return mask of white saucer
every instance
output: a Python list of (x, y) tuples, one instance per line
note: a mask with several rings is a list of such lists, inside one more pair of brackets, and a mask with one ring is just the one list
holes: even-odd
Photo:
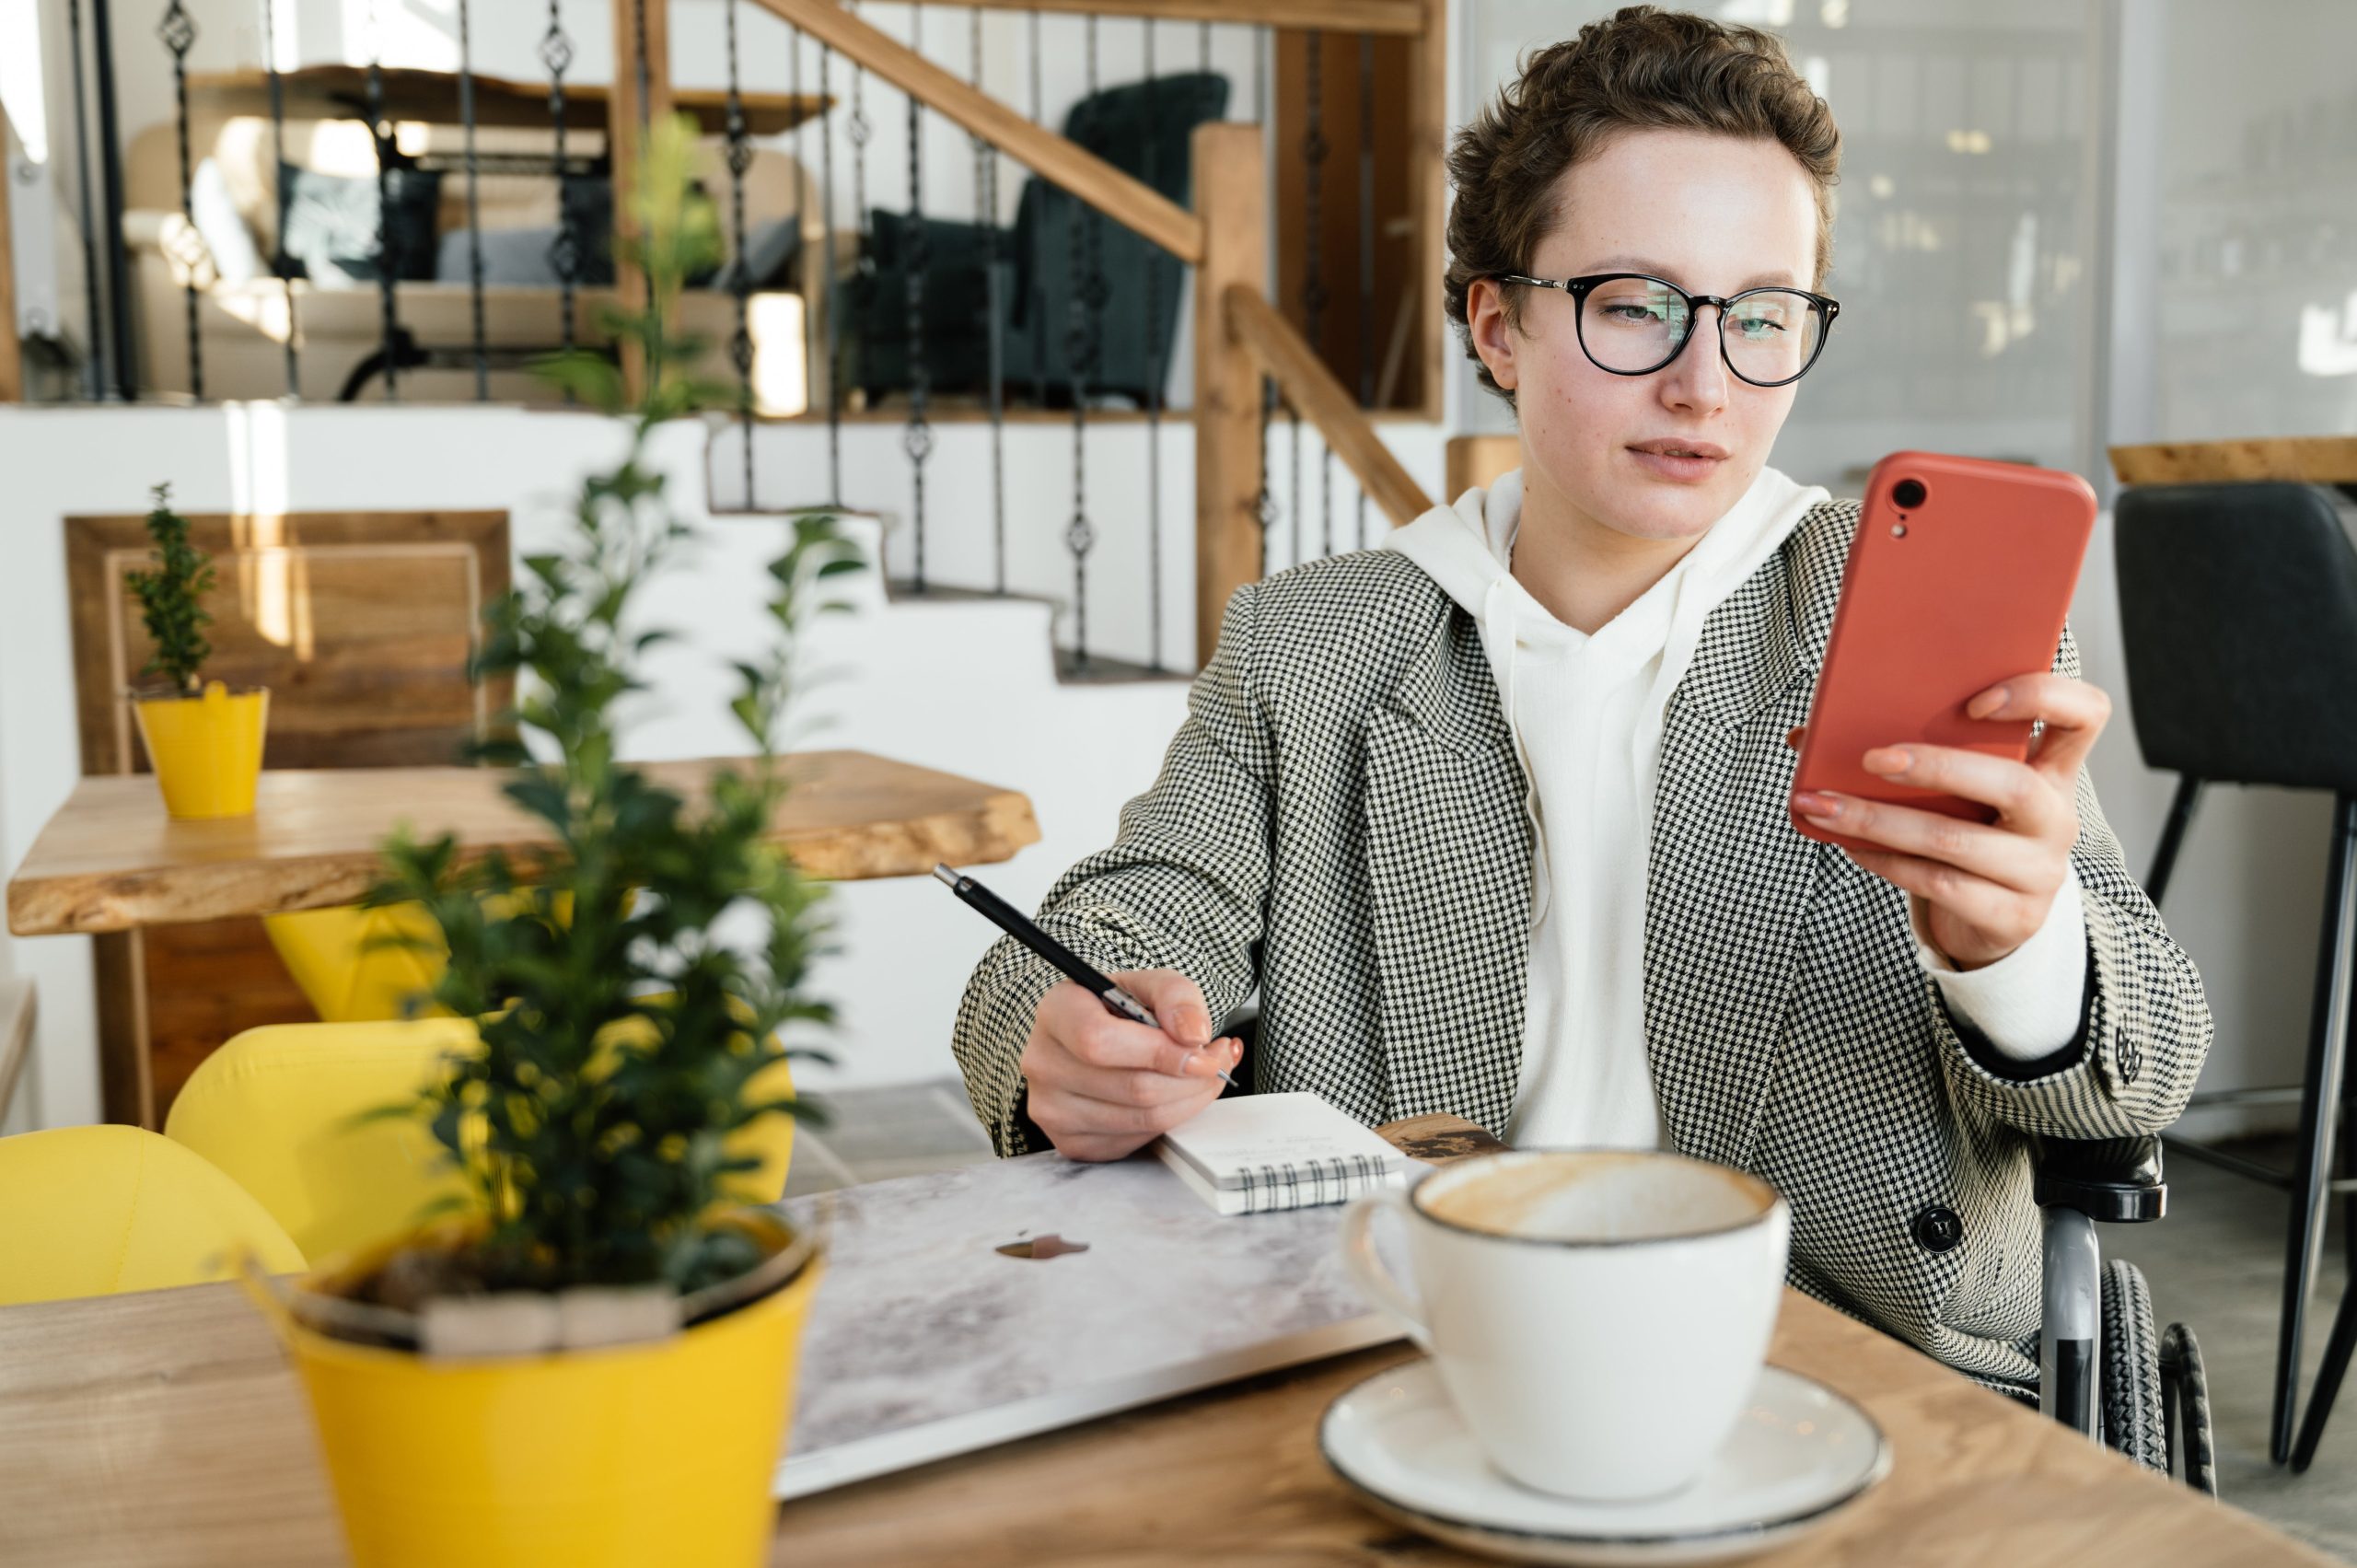
[(1426, 1357), (1388, 1369), (1348, 1390), (1329, 1408), (1320, 1428), (1320, 1450), (1334, 1471), (1376, 1511), (1425, 1534), (1471, 1551), (1518, 1562), (1654, 1567), (1721, 1562), (1785, 1545), (1821, 1525), (1882, 1479), (1890, 1466), (1889, 1446), (1876, 1424), (1851, 1400), (1788, 1369), (1765, 1367), (1750, 1405), (1725, 1446), (1694, 1483), (1668, 1497), (1627, 1503), (1584, 1502), (1530, 1491), (1503, 1476), (1484, 1459)]

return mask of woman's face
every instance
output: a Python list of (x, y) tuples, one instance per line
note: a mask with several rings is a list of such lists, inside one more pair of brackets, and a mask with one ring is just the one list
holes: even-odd
[[(1525, 496), (1562, 502), (1605, 528), (1638, 540), (1697, 539), (1740, 499), (1764, 464), (1794, 398), (1797, 384), (1765, 389), (1735, 378), (1719, 352), (1719, 310), (1701, 307), (1687, 346), (1668, 366), (1646, 376), (1614, 376), (1590, 362), (1578, 341), (1573, 298), (1561, 291), (1525, 288), (1520, 329), (1506, 324), (1494, 284), (1475, 284), (1468, 304), (1474, 345), (1500, 386), (1515, 389), (1526, 465)], [(1620, 271), (1650, 273), (1693, 293), (1727, 296), (1768, 284), (1814, 289), (1817, 214), (1810, 182), (1798, 162), (1775, 141), (1650, 128), (1623, 133), (1558, 180), (1556, 222), (1529, 261), (1529, 275), (1550, 279)]]

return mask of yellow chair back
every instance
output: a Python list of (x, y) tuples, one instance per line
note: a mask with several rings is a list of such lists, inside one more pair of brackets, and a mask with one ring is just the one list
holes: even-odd
[[(200, 1063), (172, 1104), (165, 1133), (208, 1158), (251, 1193), (316, 1263), (377, 1246), (413, 1227), (430, 1204), (467, 1195), (467, 1188), (419, 1118), (361, 1119), (365, 1113), (412, 1098), (435, 1080), (448, 1055), (481, 1049), (473, 1021), (440, 1017), (383, 1022), (269, 1026), (242, 1032)], [(761, 1161), (731, 1196), (747, 1202), (774, 1202), (782, 1194), (792, 1151), (793, 1123), (787, 1117), (772, 1115), (741, 1129), (729, 1139), (729, 1150)], [(752, 1081), (755, 1098), (782, 1098), (792, 1094), (791, 1070), (782, 1058)]]
[[(343, 906), (265, 916), (263, 924), (268, 937), (295, 981), (322, 1019), (332, 1024), (404, 1019), (407, 999), (431, 991), (447, 961), (439, 929), (421, 904), (402, 903), (378, 908)], [(426, 942), (423, 949), (375, 945), (395, 935)]]
[(58, 1128), (0, 1140), (0, 1306), (163, 1288), (231, 1278), (238, 1253), (249, 1248), (272, 1272), (296, 1272), (306, 1266), (305, 1255), (264, 1207), (231, 1179), (187, 1147), (151, 1132), (121, 1124)]

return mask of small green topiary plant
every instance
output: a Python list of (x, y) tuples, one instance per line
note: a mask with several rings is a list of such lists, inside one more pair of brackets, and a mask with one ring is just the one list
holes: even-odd
[(861, 564), (828, 517), (803, 517), (771, 573), (775, 642), (765, 656), (734, 665), (737, 689), (728, 705), (752, 745), (749, 761), (714, 773), (700, 799), (663, 787), (619, 759), (615, 705), (644, 688), (639, 657), (669, 633), (638, 623), (633, 597), (690, 537), (645, 450), (663, 422), (709, 405), (707, 393), (677, 374), (686, 355), (663, 325), (669, 302), (717, 240), (687, 196), (688, 124), (656, 126), (633, 195), (634, 235), (617, 245), (649, 278), (647, 308), (610, 316), (616, 336), (644, 355), (644, 392), (628, 407), (615, 366), (590, 354), (557, 360), (549, 372), (589, 402), (628, 417), (629, 443), (619, 465), (583, 482), (564, 548), (528, 559), (525, 583), (489, 609), (479, 673), (519, 673), (515, 738), (484, 743), (478, 756), (517, 769), (505, 795), (549, 828), (556, 846), (542, 864), (462, 860), (454, 838), (387, 843), (388, 876), (370, 901), (417, 900), (439, 926), (449, 958), (432, 1001), (479, 1023), (482, 1050), (452, 1058), (447, 1081), (389, 1113), (424, 1116), (445, 1156), (463, 1173), (475, 1229), (461, 1250), (444, 1254), (425, 1295), (664, 1283), (684, 1295), (741, 1274), (761, 1261), (760, 1244), (743, 1229), (710, 1222), (726, 1208), (728, 1180), (757, 1163), (723, 1147), (731, 1133), (764, 1117), (812, 1115), (806, 1101), (755, 1093), (753, 1081), (780, 1056), (775, 1032), (829, 1027), (832, 1008), (807, 993), (809, 970), (827, 935), (822, 890), (765, 838), (788, 784), (777, 760), (799, 673), (794, 649), (809, 615), (830, 609), (826, 580)]
[(155, 505), (145, 520), (155, 569), (126, 573), (126, 587), (141, 607), (145, 627), (156, 648), (141, 673), (165, 675), (178, 694), (193, 698), (203, 691), (202, 668), (213, 650), (203, 631), (214, 618), (201, 607), (201, 600), (215, 585), (211, 557), (190, 542), (190, 523), (169, 506), (169, 484), (157, 484), (152, 491)]

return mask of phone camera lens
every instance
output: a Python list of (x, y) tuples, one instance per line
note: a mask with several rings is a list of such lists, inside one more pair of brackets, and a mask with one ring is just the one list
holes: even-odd
[(1891, 493), (1893, 503), (1902, 510), (1912, 510), (1922, 506), (1927, 496), (1926, 487), (1919, 481), (1910, 478), (1900, 480), (1895, 484)]

